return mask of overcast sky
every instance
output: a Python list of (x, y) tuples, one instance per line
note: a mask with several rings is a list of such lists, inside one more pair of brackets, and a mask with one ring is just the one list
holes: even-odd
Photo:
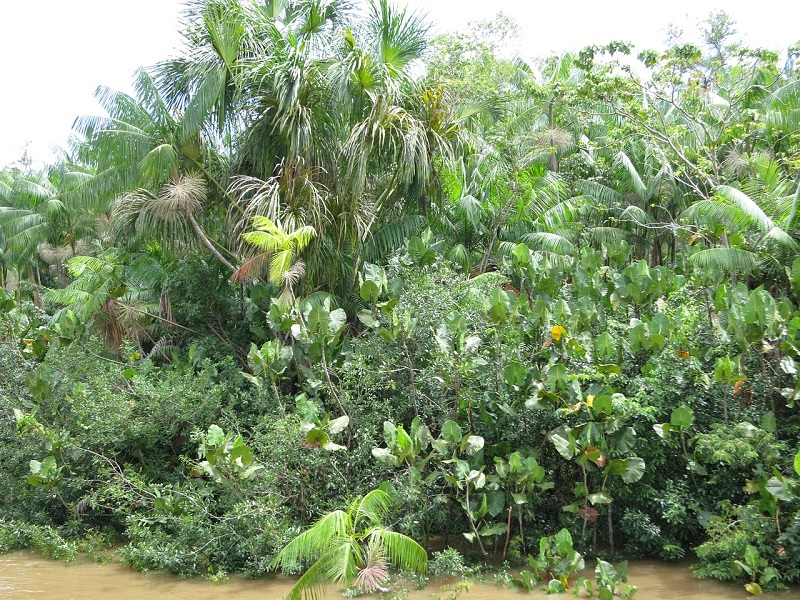
[[(0, 167), (19, 158), (27, 142), (30, 154), (38, 161), (48, 160), (51, 145), (64, 145), (75, 117), (82, 114), (95, 114), (100, 110), (91, 95), (100, 83), (129, 93), (134, 70), (172, 55), (179, 40), (178, 22), (183, 0), (0, 0)], [(638, 49), (657, 47), (663, 42), (667, 25), (673, 23), (693, 34), (698, 23), (716, 8), (723, 8), (736, 19), (738, 32), (748, 45), (782, 50), (800, 40), (800, 1), (671, 0), (667, 2), (615, 0), (538, 2), (531, 0), (410, 0), (409, 6), (426, 12), (438, 32), (463, 30), (470, 21), (492, 18), (499, 10), (518, 20), (522, 37), (522, 52), (529, 56), (539, 56), (612, 40), (632, 41)]]

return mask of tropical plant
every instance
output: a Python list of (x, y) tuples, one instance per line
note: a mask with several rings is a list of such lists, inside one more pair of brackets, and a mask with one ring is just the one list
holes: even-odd
[(241, 234), (244, 240), (263, 251), (236, 270), (234, 278), (241, 279), (252, 273), (257, 272), (260, 265), (269, 260), (268, 281), (280, 287), (282, 291), (279, 300), (284, 306), (289, 306), (295, 300), (294, 287), (305, 273), (305, 262), (296, 258), (316, 235), (314, 228), (308, 225), (300, 226), (292, 231), (287, 231), (279, 221), (274, 222), (263, 216), (254, 216), (253, 221), (254, 230)]
[(2, 246), (2, 268), (5, 274), (9, 267), (15, 270), (19, 278), (27, 278), (41, 286), (42, 278), (40, 267), (49, 267), (49, 272), (44, 274), (55, 278), (61, 287), (67, 284), (66, 262), (72, 257), (91, 253), (94, 241), (99, 237), (95, 227), (95, 217), (100, 207), (83, 203), (79, 188), (92, 176), (88, 170), (69, 163), (65, 163), (48, 173), (19, 173), (0, 183), (0, 242)]
[(363, 496), (354, 500), (346, 510), (336, 510), (322, 517), (307, 530), (300, 534), (284, 547), (272, 562), (272, 566), (287, 572), (294, 572), (308, 562), (312, 563), (298, 580), (288, 595), (289, 600), (299, 600), (303, 598), (318, 600), (329, 583), (334, 583), (347, 587), (355, 585), (366, 591), (380, 590), (388, 575), (388, 566), (393, 565), (402, 570), (419, 573), (427, 571), (427, 555), (424, 549), (412, 539), (385, 526), (384, 521), (391, 511), (392, 497), (382, 490), (374, 490)]
[(584, 567), (584, 560), (580, 553), (574, 550), (572, 536), (565, 527), (552, 536), (545, 536), (540, 539), (538, 556), (528, 555), (528, 562), (531, 570), (522, 570), (521, 575), (523, 586), (530, 589), (537, 583), (543, 580), (545, 576), (550, 578), (548, 585), (548, 593), (562, 593), (569, 588), (568, 580), (570, 576), (581, 571)]

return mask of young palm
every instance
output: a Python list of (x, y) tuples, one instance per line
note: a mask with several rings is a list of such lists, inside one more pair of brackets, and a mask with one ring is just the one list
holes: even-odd
[(348, 588), (355, 584), (368, 591), (380, 588), (387, 576), (387, 568), (390, 563), (402, 570), (424, 573), (427, 569), (427, 555), (425, 550), (414, 540), (385, 526), (383, 522), (390, 510), (391, 500), (389, 495), (381, 490), (373, 490), (364, 496), (353, 501), (347, 510), (336, 510), (324, 516), (284, 547), (270, 565), (274, 568), (279, 568), (284, 572), (293, 572), (299, 569), (303, 563), (314, 561), (297, 582), (288, 595), (288, 600), (319, 600), (328, 584), (335, 583)]
[(294, 300), (294, 286), (305, 273), (305, 263), (297, 258), (297, 254), (301, 252), (316, 235), (315, 229), (307, 224), (289, 232), (280, 221), (273, 221), (263, 216), (254, 216), (253, 223), (255, 229), (242, 234), (242, 239), (263, 251), (236, 270), (234, 277), (238, 279), (244, 278), (262, 265), (269, 257), (269, 281), (281, 287), (282, 291), (280, 301), (287, 306)]

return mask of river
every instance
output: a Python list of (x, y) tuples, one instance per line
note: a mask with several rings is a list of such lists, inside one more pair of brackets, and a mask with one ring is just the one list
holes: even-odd
[[(118, 563), (101, 564), (80, 561), (69, 563), (48, 560), (28, 551), (0, 556), (0, 598), (11, 600), (39, 599), (44, 600), (218, 600), (275, 600), (286, 594), (294, 582), (289, 578), (253, 580), (234, 575), (229, 581), (217, 584), (201, 580), (182, 580), (169, 575), (136, 572)], [(662, 600), (745, 600), (752, 597), (740, 586), (693, 578), (687, 563), (667, 563), (643, 561), (631, 563), (629, 570), (629, 582), (639, 587), (635, 600), (657, 599)], [(527, 592), (502, 588), (492, 583), (475, 584), (459, 600), (520, 600), (526, 595), (532, 598), (545, 598), (541, 592)], [(441, 588), (441, 582), (431, 582), (425, 589), (408, 593), (405, 600), (433, 600), (437, 597), (447, 599), (451, 595)], [(800, 589), (761, 596), (775, 600), (800, 600)], [(336, 600), (345, 598), (330, 588), (327, 600)], [(575, 598), (571, 593), (564, 599)]]

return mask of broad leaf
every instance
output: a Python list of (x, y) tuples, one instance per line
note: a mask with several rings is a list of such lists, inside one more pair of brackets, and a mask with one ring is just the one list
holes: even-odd
[(686, 429), (692, 426), (694, 419), (694, 415), (692, 411), (685, 407), (681, 406), (674, 409), (671, 414), (670, 420), (670, 424), (675, 427)]
[(595, 353), (598, 357), (605, 356), (615, 356), (617, 352), (615, 341), (609, 332), (605, 331), (595, 339), (594, 343)]
[(455, 421), (447, 420), (442, 426), (442, 436), (446, 442), (458, 444), (462, 439), (462, 431), (459, 425)]
[(588, 495), (588, 499), (593, 505), (598, 504), (608, 504), (612, 503), (613, 499), (609, 495), (605, 493), (594, 493)]

